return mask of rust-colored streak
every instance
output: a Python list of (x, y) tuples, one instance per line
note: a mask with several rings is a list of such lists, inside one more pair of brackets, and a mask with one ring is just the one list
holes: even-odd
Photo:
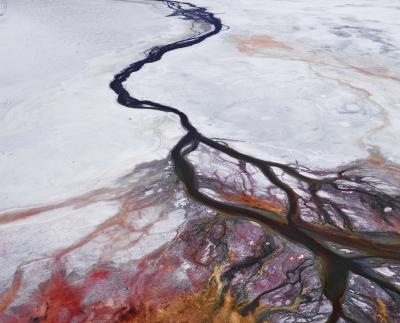
[[(373, 94), (367, 90), (363, 88), (354, 85), (350, 82), (337, 78), (325, 75), (319, 72), (314, 69), (312, 64), (309, 64), (310, 68), (318, 77), (330, 80), (335, 82), (339, 85), (346, 88), (346, 87), (355, 92), (361, 95), (381, 112), (382, 116), (382, 123), (379, 125), (367, 131), (366, 135), (359, 139), (357, 143), (358, 147), (362, 149), (369, 150), (371, 146), (377, 148), (372, 145), (367, 145), (364, 140), (379, 132), (390, 126), (390, 121), (389, 114), (386, 108), (379, 103), (373, 99)], [(358, 69), (355, 70), (359, 71)]]
[(375, 168), (379, 169), (385, 174), (385, 178), (390, 178), (392, 183), (393, 183), (397, 186), (400, 186), (400, 165), (398, 165), (388, 160), (383, 156), (379, 150), (374, 150), (370, 151), (369, 157), (366, 162), (374, 166), (375, 166)]
[[(320, 320), (329, 315), (327, 322), (336, 322), (343, 315), (342, 306), (346, 299), (348, 277), (351, 272), (381, 287), (386, 291), (400, 296), (400, 289), (384, 277), (370, 273), (374, 268), (362, 267), (363, 257), (394, 261), (400, 260), (400, 235), (392, 234), (378, 241), (380, 231), (371, 235), (354, 227), (345, 210), (359, 213), (372, 223), (391, 216), (395, 228), (399, 228), (399, 205), (396, 197), (364, 178), (373, 170), (346, 171), (326, 173), (326, 178), (308, 177), (290, 166), (258, 159), (239, 152), (226, 145), (203, 136), (190, 123), (186, 115), (178, 110), (148, 101), (143, 105), (128, 95), (122, 84), (133, 71), (137, 71), (145, 64), (154, 62), (171, 49), (193, 45), (195, 37), (180, 42), (153, 48), (145, 60), (136, 62), (115, 77), (110, 87), (119, 95), (119, 103), (131, 108), (147, 108), (178, 114), (187, 133), (171, 151), (171, 161), (149, 163), (141, 174), (136, 186), (122, 178), (119, 187), (96, 191), (55, 204), (20, 212), (0, 215), (0, 224), (19, 220), (47, 211), (68, 206), (79, 207), (100, 201), (119, 203), (119, 210), (76, 241), (71, 241), (68, 246), (49, 255), (53, 260), (47, 281), (38, 280), (33, 291), (24, 292), (25, 283), (37, 278), (28, 271), (24, 278), (18, 269), (10, 288), (0, 296), (0, 312), (8, 309), (5, 318), (20, 316), (19, 321), (66, 322), (218, 322), (244, 323), (269, 320), (269, 315), (293, 315), (293, 319), (282, 317), (271, 321), (301, 320), (301, 315), (306, 315), (304, 320)], [(255, 36), (237, 41), (237, 48), (244, 53), (251, 54), (274, 50), (293, 50), (288, 45), (269, 36)], [(175, 237), (161, 240), (164, 244), (155, 251), (138, 246), (138, 255), (123, 258), (115, 254), (120, 251), (129, 251), (140, 239), (165, 234), (163, 220), (167, 218)], [(375, 305), (373, 316), (384, 322), (400, 321), (384, 297), (378, 298), (372, 295), (370, 303)], [(205, 171), (197, 172), (199, 165), (190, 164), (188, 156), (201, 145), (216, 151)], [(99, 258), (85, 260), (91, 249), (71, 255), (74, 251), (100, 236), (108, 242), (93, 247), (94, 257), (100, 249)], [(320, 74), (324, 77), (361, 94), (372, 101), (370, 92), (345, 81)], [(302, 212), (310, 211), (324, 213), (326, 221), (316, 225), (303, 219)], [(177, 230), (174, 215), (183, 209), (186, 221)], [(176, 182), (179, 178), (190, 197), (203, 205), (182, 199), (182, 186)], [(185, 15), (180, 3), (175, 12), (192, 19), (193, 8)], [(332, 217), (343, 219), (343, 225), (332, 228)], [(383, 163), (381, 156), (371, 156), (371, 165)], [(344, 248), (361, 255), (359, 259), (346, 254)], [(331, 302), (333, 311), (325, 314), (327, 299)], [(214, 194), (208, 195), (199, 190), (203, 187)], [(268, 184), (256, 182), (260, 175)], [(218, 19), (214, 20), (216, 27), (223, 28)], [(301, 205), (300, 198), (310, 200)], [(204, 21), (208, 22), (213, 16), (208, 15)], [(200, 15), (206, 12), (199, 10), (195, 13)], [(230, 159), (217, 157), (224, 154)], [(177, 3), (166, 1), (173, 7)], [(177, 177), (171, 175), (175, 169)]]
[(231, 194), (224, 192), (220, 192), (221, 196), (225, 199), (234, 202), (242, 203), (248, 206), (257, 208), (273, 212), (281, 215), (285, 215), (285, 207), (278, 199), (264, 200), (259, 199), (254, 196), (243, 194)]
[(14, 278), (12, 283), (9, 289), (2, 294), (0, 294), (0, 313), (2, 313), (9, 305), (14, 299), (21, 286), (22, 272), (19, 270), (17, 270), (14, 275)]
[(258, 55), (262, 54), (266, 57), (271, 58), (274, 56), (268, 56), (267, 49), (284, 50), (291, 53), (290, 57), (285, 57), (282, 59), (293, 61), (297, 61), (319, 66), (323, 66), (341, 69), (347, 69), (369, 77), (374, 77), (399, 82), (400, 78), (399, 76), (391, 74), (387, 69), (383, 69), (381, 72), (377, 71), (372, 71), (370, 67), (357, 66), (343, 62), (339, 59), (335, 59), (336, 62), (340, 62), (339, 64), (326, 61), (322, 58), (314, 57), (310, 57), (301, 53), (301, 49), (297, 49), (294, 52), (294, 48), (281, 41), (275, 39), (274, 37), (266, 35), (255, 35), (248, 38), (244, 38), (238, 37), (234, 39), (235, 45), (241, 53), (252, 55)]
[(270, 36), (264, 35), (258, 35), (256, 36), (252, 36), (246, 39), (240, 38), (242, 39), (236, 39), (236, 46), (240, 52), (248, 54), (256, 54), (266, 49), (277, 49), (292, 50), (292, 48), (287, 45), (283, 42), (277, 40)]
[(377, 77), (391, 80), (396, 81), (400, 81), (400, 77), (390, 74), (386, 72), (373, 72), (368, 69), (369, 68), (354, 66), (350, 65), (348, 67), (362, 74), (369, 76)]
[(73, 197), (60, 202), (41, 206), (14, 212), (8, 212), (0, 213), (0, 225), (9, 223), (25, 219), (41, 213), (47, 212), (66, 207), (73, 206), (77, 208), (85, 206), (100, 200), (106, 200), (106, 194), (111, 192), (111, 190), (106, 188), (100, 188), (102, 189), (97, 189), (85, 194)]

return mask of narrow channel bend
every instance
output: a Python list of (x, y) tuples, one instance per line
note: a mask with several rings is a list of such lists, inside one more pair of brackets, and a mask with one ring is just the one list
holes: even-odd
[[(318, 196), (318, 192), (323, 189), (340, 194), (350, 190), (353, 184), (362, 184), (361, 177), (349, 177), (344, 169), (333, 176), (317, 178), (308, 175), (291, 166), (256, 158), (242, 153), (225, 144), (207, 137), (199, 132), (191, 123), (187, 115), (176, 108), (148, 100), (141, 100), (135, 97), (125, 89), (124, 82), (134, 73), (138, 71), (145, 65), (159, 61), (167, 52), (195, 45), (220, 32), (223, 28), (222, 21), (204, 8), (198, 7), (190, 3), (164, 0), (154, 0), (164, 4), (172, 10), (172, 16), (209, 26), (211, 30), (197, 33), (185, 39), (164, 45), (155, 46), (146, 52), (146, 57), (133, 63), (116, 75), (110, 84), (111, 89), (116, 93), (118, 102), (127, 108), (156, 110), (177, 115), (186, 133), (170, 152), (176, 174), (184, 185), (188, 194), (197, 201), (227, 215), (244, 217), (262, 224), (279, 234), (311, 251), (321, 263), (320, 274), (324, 287), (324, 294), (331, 302), (333, 309), (327, 322), (335, 322), (345, 317), (342, 308), (343, 299), (349, 274), (353, 273), (363, 277), (377, 284), (395, 299), (399, 300), (400, 288), (376, 272), (363, 265), (360, 259), (375, 257), (396, 261), (400, 260), (400, 238), (395, 235), (391, 241), (377, 239), (371, 236), (353, 230), (351, 222), (346, 214), (340, 211), (340, 207), (332, 202), (329, 204), (342, 219), (346, 230), (316, 225), (303, 220), (300, 214), (300, 205), (301, 199), (294, 188), (277, 175), (277, 170), (306, 185), (311, 196), (321, 214), (325, 215), (327, 222), (334, 227), (335, 225), (326, 214), (325, 206), (329, 203)], [(201, 191), (195, 165), (188, 158), (200, 145), (229, 156), (244, 165), (248, 164), (260, 171), (265, 178), (285, 193), (288, 201), (286, 218), (282, 219), (270, 212), (257, 208), (250, 208), (245, 205), (222, 202), (209, 196)], [(356, 194), (369, 196), (371, 200), (398, 208), (400, 203), (397, 198), (358, 187)], [(331, 247), (332, 243), (357, 252), (357, 257), (344, 254)], [(250, 305), (242, 310), (242, 314), (246, 315), (253, 309)]]

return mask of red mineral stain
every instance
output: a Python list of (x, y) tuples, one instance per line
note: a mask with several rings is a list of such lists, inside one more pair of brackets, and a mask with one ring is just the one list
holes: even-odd
[(47, 304), (46, 316), (43, 318), (45, 322), (66, 322), (71, 321), (72, 318), (83, 315), (81, 303), (82, 299), (82, 291), (79, 287), (71, 286), (67, 280), (63, 277), (61, 273), (56, 272), (46, 286), (42, 290), (40, 298)]
[(96, 281), (95, 282), (100, 280), (104, 280), (108, 278), (110, 276), (110, 272), (106, 270), (98, 270), (93, 272), (89, 275), (89, 279), (92, 281)]
[(100, 200), (106, 200), (106, 194), (111, 192), (111, 189), (101, 188), (82, 195), (73, 197), (60, 202), (41, 206), (19, 211), (10, 212), (6, 212), (0, 213), (0, 224), (4, 224), (21, 220), (46, 212), (58, 209), (72, 206), (77, 208), (85, 206)]
[(277, 40), (270, 36), (266, 35), (255, 35), (257, 36), (252, 36), (246, 39), (242, 38), (236, 40), (236, 46), (240, 52), (248, 54), (256, 54), (266, 49), (277, 49), (292, 50), (292, 48), (287, 45), (283, 42)]
[(256, 197), (244, 194), (229, 194), (224, 192), (220, 192), (221, 196), (225, 199), (234, 202), (244, 203), (245, 205), (265, 210), (270, 211), (276, 213), (280, 215), (285, 215), (285, 206), (282, 202), (277, 199), (266, 200), (262, 200)]
[(4, 311), (13, 300), (18, 292), (21, 285), (22, 274), (23, 273), (19, 270), (18, 269), (14, 275), (13, 281), (10, 287), (2, 294), (0, 294), (0, 315)]

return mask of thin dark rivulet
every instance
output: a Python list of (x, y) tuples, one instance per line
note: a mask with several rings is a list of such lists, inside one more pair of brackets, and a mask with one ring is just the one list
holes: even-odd
[[(372, 185), (364, 181), (363, 176), (351, 175), (352, 168), (340, 170), (333, 176), (319, 178), (306, 174), (295, 167), (260, 159), (241, 153), (218, 141), (209, 138), (198, 132), (184, 113), (175, 108), (147, 100), (137, 99), (124, 88), (123, 83), (134, 73), (138, 71), (146, 64), (153, 63), (161, 59), (163, 55), (170, 51), (195, 45), (220, 32), (223, 28), (222, 22), (205, 8), (197, 7), (189, 3), (170, 1), (159, 1), (166, 5), (174, 12), (170, 15), (209, 26), (212, 30), (196, 33), (191, 37), (169, 44), (156, 46), (147, 51), (145, 58), (133, 63), (115, 76), (110, 86), (117, 95), (119, 103), (126, 107), (137, 109), (152, 109), (176, 114), (187, 132), (170, 152), (176, 174), (183, 183), (188, 194), (197, 201), (227, 215), (240, 216), (263, 224), (284, 237), (309, 249), (320, 262), (320, 276), (323, 283), (325, 296), (332, 302), (333, 310), (327, 322), (337, 322), (340, 317), (352, 322), (354, 320), (343, 313), (342, 304), (349, 273), (354, 273), (375, 283), (388, 293), (397, 304), (400, 299), (400, 288), (380, 274), (368, 267), (368, 261), (374, 257), (394, 261), (400, 260), (400, 240), (397, 233), (381, 233), (367, 234), (355, 231), (351, 221), (338, 203), (322, 198), (317, 193), (322, 191), (340, 194), (345, 193), (366, 199), (371, 206), (385, 206), (395, 210), (399, 210), (400, 204), (398, 197), (381, 193)], [(200, 144), (221, 153), (226, 154), (246, 167), (246, 163), (256, 168), (273, 184), (285, 192), (288, 200), (288, 208), (284, 219), (261, 209), (223, 202), (215, 199), (201, 192), (195, 167), (188, 160), (189, 154), (197, 150)], [(283, 173), (299, 182), (303, 182), (317, 209), (324, 219), (326, 225), (322, 226), (304, 221), (300, 214), (300, 203), (302, 199), (291, 185), (285, 182), (278, 173)], [(244, 317), (258, 306), (259, 297), (240, 310)], [(342, 220), (343, 228), (339, 228), (332, 219), (327, 209), (327, 205)], [(228, 285), (232, 274), (228, 272), (223, 277)], [(352, 250), (349, 254), (341, 253), (340, 248)]]

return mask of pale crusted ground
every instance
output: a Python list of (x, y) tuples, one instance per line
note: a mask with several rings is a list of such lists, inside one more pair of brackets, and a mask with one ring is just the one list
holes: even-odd
[(400, 87), (400, 38), (399, 27), (400, 9), (390, 1), (277, 1), (195, 1), (213, 11), (231, 28), (199, 45), (166, 55), (162, 63), (147, 66), (128, 82), (137, 96), (172, 105), (187, 113), (195, 124), (205, 135), (234, 140), (231, 145), (251, 154), (266, 159), (287, 162), (296, 162), (319, 168), (334, 167), (369, 155), (369, 151), (379, 149), (388, 158), (394, 161), (400, 161), (400, 121), (398, 92)]
[[(263, 319), (324, 321), (331, 310), (322, 290), (318, 267), (313, 255), (252, 222), (226, 218), (188, 199), (167, 160), (134, 167), (142, 162), (165, 157), (182, 133), (176, 118), (158, 112), (125, 110), (117, 104), (108, 84), (114, 74), (127, 64), (143, 56), (142, 51), (154, 45), (180, 39), (190, 32), (190, 23), (167, 17), (168, 11), (149, 2), (115, 2), (93, 1), (71, 5), (59, 0), (47, 5), (16, 0), (0, 18), (0, 30), (7, 45), (0, 50), (0, 57), (6, 68), (1, 78), (0, 169), (2, 184), (0, 191), (0, 255), (4, 262), (0, 274), (1, 311), (6, 309), (6, 322), (18, 317), (65, 321), (75, 318), (86, 320), (118, 318), (171, 321), (168, 310), (147, 314), (147, 305), (162, 308), (166, 299), (174, 302), (186, 292), (195, 293), (189, 303), (170, 303), (182, 312), (194, 308), (205, 308), (207, 313), (198, 312), (199, 321), (212, 312), (216, 320), (236, 320), (239, 314), (252, 322), (254, 311)], [(165, 55), (161, 62), (147, 66), (128, 81), (128, 88), (135, 96), (171, 105), (184, 111), (205, 136), (223, 138), (233, 147), (269, 160), (301, 164), (294, 167), (309, 176), (316, 169), (328, 169), (368, 157), (358, 170), (348, 170), (345, 181), (312, 187), (309, 181), (295, 180), (278, 169), (273, 169), (300, 197), (300, 220), (308, 222), (309, 228), (326, 234), (336, 243), (343, 237), (343, 247), (332, 244), (328, 247), (342, 254), (376, 251), (371, 245), (378, 243), (387, 249), (398, 240), (398, 168), (394, 162), (400, 162), (399, 139), (399, 38), (398, 27), (399, 9), (388, 2), (359, 2), (333, 1), (321, 4), (309, 1), (198, 2), (217, 14), (230, 29), (196, 46)], [(216, 200), (258, 211), (282, 221), (288, 209), (286, 196), (255, 169), (236, 160), (201, 149), (190, 156), (199, 177), (200, 191)], [(367, 320), (394, 322), (399, 318), (394, 298), (366, 278), (351, 274), (344, 304), (345, 314)], [(365, 260), (362, 266), (397, 284), (399, 267), (390, 260)], [(223, 307), (215, 294), (228, 291)], [(335, 175), (327, 171), (316, 174), (322, 177)], [(352, 238), (361, 245), (351, 250)], [(339, 188), (366, 190), (351, 193)], [(205, 285), (211, 295), (203, 295)], [(265, 307), (274, 309), (266, 314)]]

